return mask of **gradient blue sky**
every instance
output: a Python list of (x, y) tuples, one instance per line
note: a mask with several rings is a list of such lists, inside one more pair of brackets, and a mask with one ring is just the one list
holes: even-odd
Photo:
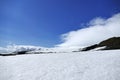
[(100, 17), (107, 18), (119, 12), (120, 12), (120, 0), (0, 0), (0, 45), (2, 46), (10, 42), (15, 44), (30, 45), (36, 45), (40, 46), (51, 47), (57, 44), (61, 43), (60, 36), (62, 34), (68, 32), (72, 30), (76, 30), (81, 28), (85, 28), (83, 26), (84, 24), (89, 22), (92, 19), (96, 17)]

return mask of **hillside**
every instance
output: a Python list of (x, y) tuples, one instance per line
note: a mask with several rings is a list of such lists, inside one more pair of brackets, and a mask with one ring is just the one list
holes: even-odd
[(97, 44), (90, 46), (86, 47), (81, 51), (86, 51), (90, 50), (101, 47), (105, 47), (99, 50), (107, 50), (120, 49), (120, 37), (113, 37), (111, 38), (110, 38), (101, 42), (98, 44)]
[(111, 38), (110, 38), (99, 43), (98, 46), (106, 46), (106, 48), (104, 48), (109, 50), (110, 49), (120, 49), (120, 37), (113, 37)]
[(73, 48), (62, 48), (58, 47), (48, 48), (32, 46), (17, 45), (16, 45), (5, 47), (7, 48), (1, 48), (0, 51), (0, 56), (13, 56), (17, 55), (30, 54), (39, 54), (54, 53), (65, 53), (74, 52), (87, 51), (92, 50), (96, 51), (97, 50), (109, 50), (120, 49), (120, 37), (113, 37), (111, 38), (110, 38), (100, 42), (99, 44), (95, 44), (84, 48), (78, 49), (81, 47)]

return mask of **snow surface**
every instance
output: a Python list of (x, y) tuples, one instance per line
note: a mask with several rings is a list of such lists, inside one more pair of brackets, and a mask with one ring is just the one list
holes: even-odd
[(106, 48), (106, 46), (101, 46), (103, 47), (99, 47), (89, 50), (92, 51), (96, 51), (101, 50)]
[(120, 80), (120, 50), (111, 50), (107, 51), (91, 51), (85, 52), (67, 53), (62, 53), (44, 54), (32, 54), (13, 56), (0, 56), (0, 80)]

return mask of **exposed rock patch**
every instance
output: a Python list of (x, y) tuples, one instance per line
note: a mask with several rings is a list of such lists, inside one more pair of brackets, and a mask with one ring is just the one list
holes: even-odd
[(100, 47), (107, 46), (103, 49), (101, 50), (107, 50), (120, 49), (120, 37), (113, 37), (111, 38), (110, 38), (101, 42), (98, 44), (97, 44), (83, 48), (82, 51), (87, 51)]

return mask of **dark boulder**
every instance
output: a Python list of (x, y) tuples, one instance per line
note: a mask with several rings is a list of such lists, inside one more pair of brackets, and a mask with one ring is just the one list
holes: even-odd
[(29, 51), (20, 51), (16, 53), (19, 54), (27, 54), (25, 53)]

